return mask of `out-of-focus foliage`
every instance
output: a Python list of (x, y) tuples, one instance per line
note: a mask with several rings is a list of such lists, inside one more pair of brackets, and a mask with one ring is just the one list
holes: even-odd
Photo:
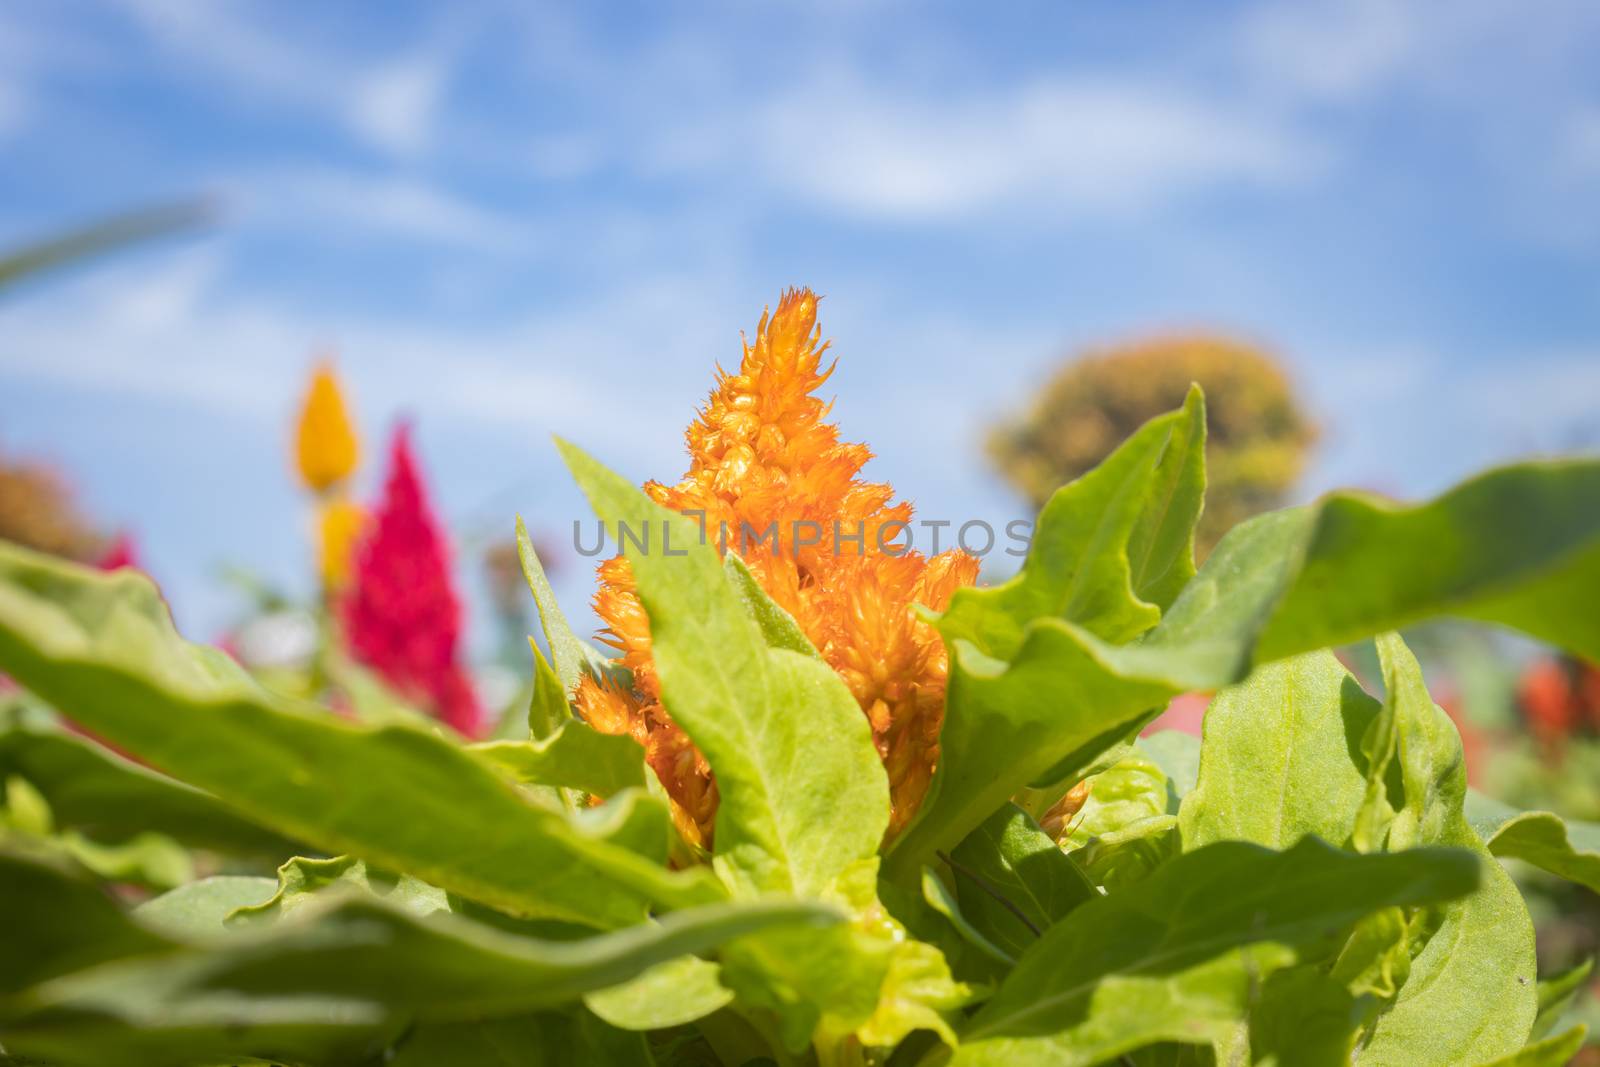
[(65, 482), (59, 474), (44, 464), (0, 457), (0, 538), (44, 552), (81, 562), (93, 562), (105, 551), (106, 539), (79, 511)]
[(1090, 352), (1065, 364), (1039, 391), (1025, 412), (992, 428), (987, 450), (1002, 474), (1038, 508), (1059, 487), (1089, 471), (1147, 420), (1180, 404), (1192, 382), (1201, 385), (1207, 397), (1206, 506), (1196, 535), (1202, 552), (1245, 517), (1280, 506), (1303, 469), (1315, 432), (1280, 364), (1265, 351), (1234, 339), (1204, 335), (1174, 335)]

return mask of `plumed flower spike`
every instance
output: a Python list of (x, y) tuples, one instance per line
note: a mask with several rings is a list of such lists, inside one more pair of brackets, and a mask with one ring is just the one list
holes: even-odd
[(296, 455), (299, 474), (308, 487), (319, 493), (327, 491), (348, 477), (356, 467), (359, 449), (356, 434), (337, 379), (330, 364), (325, 361), (316, 367), (298, 422)]
[(355, 551), (353, 577), (341, 604), (346, 639), (355, 658), (373, 668), (400, 692), (425, 701), (438, 717), (465, 735), (473, 736), (481, 729), (481, 709), (459, 660), (462, 607), (453, 585), (446, 542), (418, 471), (407, 425), (395, 431), (390, 456), (390, 472), (381, 500)]
[[(710, 539), (738, 552), (740, 530), (794, 530), (794, 523), (814, 523), (820, 538), (812, 545), (781, 534), (776, 554), (769, 544), (741, 554), (767, 594), (792, 614), (819, 652), (846, 682), (870, 722), (891, 783), (891, 835), (903, 827), (919, 807), (937, 762), (947, 668), (942, 640), (912, 609), (917, 602), (942, 611), (954, 589), (976, 580), (977, 560), (957, 550), (929, 559), (916, 552), (897, 553), (891, 528), (888, 553), (879, 548), (876, 532), (912, 518), (909, 503), (893, 503), (893, 487), (857, 478), (871, 454), (864, 445), (840, 442), (826, 402), (813, 395), (833, 372), (821, 364), (826, 348), (817, 325), (817, 296), (804, 289), (786, 292), (773, 313), (762, 317), (753, 343), (746, 341), (737, 375), (719, 370), (715, 389), (686, 434), (691, 466), (677, 486), (649, 483), (644, 488), (657, 502), (678, 511), (703, 512)], [(603, 562), (594, 607), (607, 626), (603, 636), (633, 672), (634, 690), (622, 691), (585, 678), (577, 695), (581, 713), (605, 732), (631, 734), (645, 746), (650, 763), (673, 799), (680, 826), (693, 841), (708, 843), (718, 798), (709, 766), (664, 710), (652, 659), (649, 626), (625, 558)]]

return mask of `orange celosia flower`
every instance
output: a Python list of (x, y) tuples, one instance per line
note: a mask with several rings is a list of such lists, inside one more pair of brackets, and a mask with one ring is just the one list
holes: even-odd
[(330, 591), (338, 590), (344, 585), (349, 576), (355, 543), (362, 530), (365, 514), (359, 505), (341, 497), (326, 501), (320, 509), (317, 517), (319, 538), (319, 566), (324, 588)]
[(297, 466), (303, 481), (316, 492), (325, 492), (349, 476), (357, 465), (358, 453), (357, 437), (331, 364), (323, 361), (316, 369), (302, 408), (297, 430)]
[[(812, 395), (833, 372), (819, 366), (826, 346), (816, 325), (817, 298), (808, 290), (785, 292), (774, 314), (762, 316), (754, 344), (745, 343), (738, 375), (720, 372), (708, 402), (686, 434), (691, 460), (686, 477), (674, 487), (650, 482), (644, 488), (655, 501), (678, 512), (703, 512), (708, 539), (740, 554), (769, 596), (790, 612), (826, 661), (839, 673), (866, 714), (889, 777), (893, 805), (890, 835), (902, 829), (919, 807), (937, 761), (948, 662), (940, 636), (912, 612), (917, 602), (942, 611), (955, 588), (975, 581), (979, 562), (959, 550), (931, 558), (900, 548), (912, 513), (909, 502), (892, 503), (893, 487), (856, 478), (871, 454), (864, 444), (840, 443), (836, 425), (826, 420), (830, 405)], [(576, 695), (580, 713), (599, 730), (632, 735), (645, 746), (648, 760), (673, 800), (680, 828), (696, 843), (709, 843), (718, 794), (708, 764), (664, 710), (652, 659), (649, 625), (625, 558), (603, 562), (594, 608), (607, 625), (604, 638), (633, 672), (635, 689), (621, 692), (585, 676)], [(755, 536), (776, 522), (778, 541), (756, 544)]]

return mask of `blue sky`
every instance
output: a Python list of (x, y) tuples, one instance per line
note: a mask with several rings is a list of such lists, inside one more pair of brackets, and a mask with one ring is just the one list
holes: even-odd
[[(304, 587), (310, 551), (284, 442), (313, 354), (336, 351), (374, 457), (393, 418), (410, 413), (451, 526), (466, 545), (507, 532), (516, 511), (560, 538), (583, 509), (548, 441), (553, 431), (575, 439), (636, 479), (679, 475), (682, 427), (763, 307), (790, 283), (816, 286), (841, 365), (832, 383), (844, 432), (878, 452), (868, 473), (891, 481), (929, 517), (1010, 519), (1020, 505), (988, 472), (977, 447), (985, 422), (1023, 402), (1040, 372), (1075, 348), (1171, 327), (1214, 326), (1263, 341), (1284, 356), (1325, 431), (1304, 495), (1345, 483), (1416, 496), (1510, 455), (1600, 444), (1600, 11), (1591, 0), (1193, 4), (792, 3), (331, 5), (13, 0), (0, 8), (0, 246), (126, 206), (200, 192), (225, 209), (216, 228), (32, 283), (0, 301), (0, 450), (51, 460), (72, 475), (91, 514), (134, 531), (186, 630), (208, 637), (239, 604), (215, 576), (222, 562), (247, 562), (276, 581)], [(559, 583), (572, 610), (589, 594), (588, 566), (574, 563)]]

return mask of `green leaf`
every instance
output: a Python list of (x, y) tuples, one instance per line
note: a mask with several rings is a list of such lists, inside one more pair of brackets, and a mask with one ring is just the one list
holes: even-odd
[(653, 1061), (643, 1037), (610, 1028), (584, 1012), (543, 1012), (506, 1019), (452, 1023), (422, 1024), (407, 1034), (398, 1044), (393, 1058), (387, 1061), (387, 1067), (519, 1067), (568, 1067), (574, 1063), (599, 1067), (651, 1067)]
[(528, 642), (534, 662), (532, 692), (526, 719), (527, 730), (533, 740), (542, 741), (554, 735), (568, 722), (575, 721), (569, 701), (567, 689), (550, 665), (534, 640), (530, 637)]
[(1584, 990), (1593, 971), (1594, 961), (1592, 957), (1578, 965), (1538, 982), (1537, 991), (1538, 1012), (1531, 1036), (1535, 1039), (1541, 1039), (1551, 1034), (1579, 995)]
[(1381, 1000), (1391, 1000), (1404, 984), (1410, 972), (1410, 927), (1405, 913), (1400, 908), (1388, 908), (1369, 915), (1358, 923), (1345, 943), (1333, 965), (1330, 976), (1357, 995), (1370, 995)]
[(768, 647), (785, 649), (815, 658), (820, 657), (794, 618), (766, 594), (742, 559), (734, 552), (727, 552), (723, 558), (724, 569), (747, 612), (760, 629)]
[(519, 782), (576, 789), (601, 797), (609, 797), (630, 788), (643, 788), (645, 784), (644, 750), (631, 736), (602, 734), (581, 720), (569, 719), (544, 738), (527, 741), (491, 741), (470, 746), (473, 752), (492, 762)]
[[(1110, 644), (1088, 626), (1055, 615), (1026, 618), (1016, 606), (969, 596), (939, 622), (952, 656), (940, 768), (917, 820), (894, 844), (888, 870), (898, 880), (913, 880), (935, 851), (958, 841), (1009, 796), (1069, 758), (1085, 764), (1181, 691), (1213, 689), (1239, 681), (1256, 665), (1349, 641), (1437, 615), (1454, 615), (1515, 626), (1593, 658), (1600, 658), (1600, 620), (1586, 593), (1600, 583), (1600, 460), (1519, 464), (1486, 473), (1425, 504), (1399, 506), (1357, 493), (1332, 493), (1314, 506), (1260, 515), (1229, 532), (1151, 632), (1133, 644)], [(1083, 549), (1081, 526), (1053, 535), (1042, 522), (1032, 548), (1042, 561)], [(1116, 559), (1074, 564), (1088, 570), (1115, 572)]]
[(6, 936), (0, 939), (0, 992), (15, 993), (31, 985), (68, 972), (131, 955), (160, 952), (174, 946), (169, 939), (130, 922), (100, 888), (61, 864), (45, 858), (0, 851), (0, 913), (6, 917)]
[(1180, 820), (1184, 848), (1190, 850), (1221, 840), (1241, 840), (1283, 849), (1309, 834), (1338, 845), (1349, 840), (1367, 783), (1365, 759), (1360, 754), (1361, 739), (1380, 708), (1330, 652), (1315, 652), (1259, 668), (1243, 683), (1220, 691), (1204, 717), (1198, 783), (1182, 802)]
[(518, 516), (516, 522), (516, 540), (520, 565), (539, 612), (542, 627), (555, 669), (566, 695), (570, 697), (583, 673), (589, 673), (598, 678), (603, 678), (624, 670), (612, 664), (596, 650), (577, 636), (566, 620), (544, 570), (522, 518)]
[(965, 1029), (953, 1062), (958, 1065), (1094, 1065), (1156, 1042), (1217, 1043), (1227, 1040), (1245, 1016), (1260, 977), (1326, 951), (1329, 937), (1377, 909), (1447, 900), (1471, 891), (1479, 879), (1479, 860), (1459, 850), (1414, 850), (1405, 854), (1360, 856), (1306, 839), (1285, 853), (1225, 841), (1178, 857), (1141, 883), (1078, 908), (1044, 935)]
[[(1198, 517), (1203, 486), (1204, 401), (1198, 389), (1193, 389), (1182, 409), (1149, 421), (1095, 469), (1055, 492), (1038, 517), (1031, 550), (1019, 574), (999, 586), (958, 589), (938, 624), (947, 641), (966, 640), (986, 654), (1007, 659), (1017, 652), (1029, 623), (1040, 618), (1066, 618), (1109, 640), (1124, 641), (1150, 628), (1160, 619), (1159, 601), (1171, 599), (1193, 573), (1193, 523)], [(1135, 593), (1136, 584), (1159, 602), (1150, 603)]]
[(1483, 1063), (1479, 1067), (1566, 1067), (1583, 1046), (1587, 1032), (1587, 1027), (1579, 1026), (1562, 1034), (1532, 1043), (1514, 1053)]
[(1082, 871), (1026, 813), (1014, 805), (1006, 805), (973, 831), (951, 854), (949, 864), (961, 911), (981, 935), (1013, 958), (1019, 957), (1036, 942), (1041, 933), (1099, 894)]
[(141, 925), (179, 940), (197, 940), (225, 933), (224, 921), (236, 910), (262, 904), (273, 898), (279, 887), (274, 879), (255, 876), (219, 875), (188, 883), (141, 904), (132, 913)]
[(209, 791), (255, 822), (330, 853), (358, 854), (387, 869), (406, 871), (442, 888), (518, 913), (610, 927), (637, 921), (648, 906), (686, 907), (716, 899), (719, 890), (703, 872), (672, 872), (609, 837), (626, 833), (633, 842), (645, 817), (659, 828), (663, 851), (669, 831), (663, 806), (632, 794), (616, 799), (597, 816), (575, 820), (531, 803), (490, 764), (441, 736), (402, 726), (364, 727), (292, 703), (260, 688), (225, 656), (180, 640), (153, 585), (131, 571), (103, 574), (0, 544), (0, 667), (95, 732), (179, 778)]
[[(1391, 1006), (1380, 1016), (1362, 1055), (1362, 1067), (1454, 1067), (1512, 1053), (1525, 1043), (1537, 1011), (1533, 926), (1516, 886), (1499, 864), (1489, 861), (1481, 887), (1471, 895), (1426, 914), (1421, 934), (1427, 941), (1413, 958), (1408, 979)], [(1439, 845), (1472, 849), (1487, 859), (1488, 853), (1466, 819), (1463, 808), (1466, 786), (1460, 739), (1449, 717), (1429, 698), (1417, 662), (1396, 634), (1381, 635), (1377, 642), (1387, 696), (1375, 730), (1393, 733), (1393, 739), (1370, 738), (1369, 752), (1392, 750), (1398, 762), (1400, 793), (1386, 840), (1390, 850)], [(1377, 762), (1372, 773), (1385, 774)]]
[(1169, 790), (1168, 811), (1176, 815), (1179, 802), (1197, 787), (1200, 756), (1200, 739), (1194, 735), (1177, 729), (1164, 729), (1139, 739), (1138, 747), (1152, 759), (1167, 777)]
[(304, 907), (317, 904), (328, 891), (357, 891), (370, 893), (419, 917), (450, 910), (446, 894), (405, 874), (397, 878), (373, 878), (364, 861), (353, 857), (344, 856), (324, 859), (294, 857), (280, 866), (275, 891), (266, 898), (241, 905), (223, 918), (240, 923), (277, 921)]
[(997, 945), (967, 919), (961, 908), (958, 895), (931, 869), (925, 869), (923, 875), (923, 900), (935, 911), (946, 919), (966, 943), (976, 949), (990, 961), (1008, 969), (1015, 964), (1015, 957)]
[(1218, 1052), (1219, 1063), (1248, 1063), (1258, 1067), (1348, 1067), (1353, 1062), (1354, 1048), (1371, 1005), (1354, 998), (1349, 990), (1314, 967), (1302, 967), (1274, 972), (1263, 983), (1258, 1000), (1250, 1007), (1248, 1021)]
[(872, 742), (870, 726), (843, 682), (825, 663), (804, 654), (769, 645), (710, 545), (700, 545), (692, 523), (660, 506), (575, 447), (559, 441), (564, 457), (599, 518), (660, 539), (647, 551), (632, 543), (627, 553), (651, 627), (654, 661), (667, 711), (706, 756), (716, 774), (720, 797), (715, 830), (715, 866), (729, 884), (741, 895), (783, 892), (816, 897), (852, 865), (875, 854), (889, 820), (887, 779)]
[(1061, 840), (1061, 846), (1069, 852), (1082, 848), (1094, 838), (1121, 830), (1142, 820), (1167, 814), (1167, 778), (1155, 762), (1135, 752), (1089, 779), (1089, 794), (1069, 825), (1069, 831)]
[(1525, 812), (1514, 817), (1498, 827), (1488, 841), (1488, 848), (1496, 857), (1519, 859), (1600, 894), (1600, 826), (1569, 824), (1551, 812)]
[(733, 1000), (734, 994), (723, 986), (719, 980), (720, 968), (716, 963), (694, 956), (684, 956), (654, 966), (622, 984), (585, 995), (584, 1002), (599, 1018), (621, 1029), (635, 1031), (665, 1029), (693, 1022), (721, 1009)]
[(212, 796), (125, 759), (80, 736), (56, 728), (18, 723), (0, 733), (0, 778), (15, 775), (27, 780), (46, 798), (59, 825), (77, 829), (98, 840), (112, 841), (154, 831), (190, 846), (225, 852), (277, 857), (295, 849), (293, 843), (238, 816)]

